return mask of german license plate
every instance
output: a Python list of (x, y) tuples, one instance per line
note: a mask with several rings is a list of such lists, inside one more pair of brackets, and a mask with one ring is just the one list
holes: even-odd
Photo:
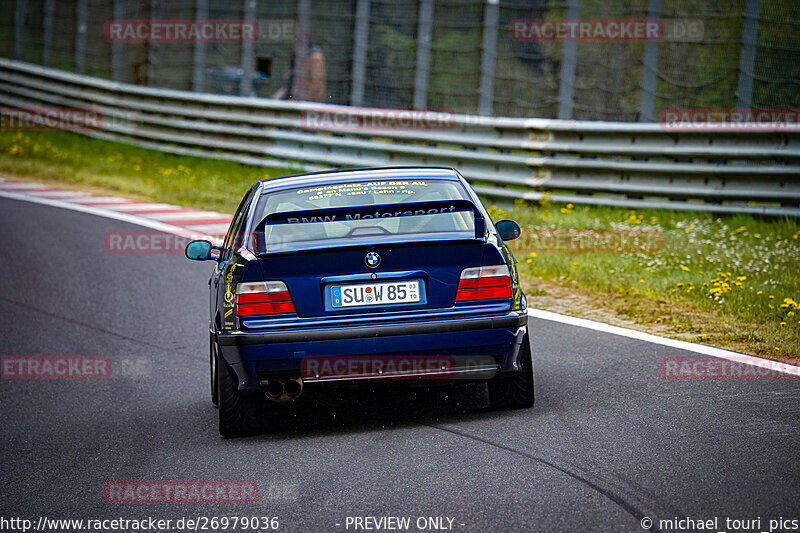
[(388, 305), (420, 302), (420, 283), (418, 279), (408, 281), (402, 281), (378, 283), (346, 285), (336, 285), (331, 287), (331, 300), (333, 308), (382, 305)]

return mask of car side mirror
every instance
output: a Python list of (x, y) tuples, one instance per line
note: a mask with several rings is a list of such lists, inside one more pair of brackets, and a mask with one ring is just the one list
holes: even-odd
[(502, 240), (507, 241), (513, 240), (519, 237), (521, 233), (521, 229), (518, 223), (512, 220), (501, 220), (495, 224), (497, 230)]
[(188, 243), (186, 247), (185, 254), (188, 259), (200, 261), (211, 260), (218, 260), (220, 256), (220, 248), (213, 246), (208, 240), (193, 240)]

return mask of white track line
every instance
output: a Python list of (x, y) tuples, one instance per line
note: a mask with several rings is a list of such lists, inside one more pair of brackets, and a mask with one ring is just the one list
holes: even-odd
[(226, 223), (218, 224), (212, 224), (196, 225), (190, 226), (193, 230), (210, 234), (226, 234), (228, 229), (230, 225), (230, 221)]
[(161, 213), (145, 214), (149, 218), (166, 222), (169, 221), (174, 221), (178, 223), (182, 220), (189, 220), (207, 218), (209, 219), (218, 218), (222, 220), (231, 220), (229, 216), (205, 211), (197, 211), (187, 210), (187, 211), (168, 213)]
[(156, 203), (151, 204), (141, 203), (131, 203), (129, 204), (111, 204), (105, 207), (110, 210), (123, 212), (146, 211), (165, 209), (177, 209), (175, 210), (184, 209), (183, 207), (168, 204)]
[(131, 200), (119, 197), (100, 197), (86, 196), (75, 203), (87, 204), (85, 205), (100, 204), (112, 205), (115, 204), (126, 204), (131, 202)]
[[(661, 345), (740, 363), (762, 367), (768, 364), (770, 369), (787, 374), (800, 375), (800, 366), (793, 365), (730, 351), (714, 347), (661, 337), (629, 329), (581, 318), (572, 317), (538, 309), (529, 308), (528, 313), (530, 317), (557, 322)], [(117, 220), (192, 239), (205, 238), (217, 244), (221, 243), (221, 239), (204, 234), (197, 230), (218, 229), (227, 229), (227, 225), (211, 225), (197, 226), (194, 230), (163, 223), (155, 220), (133, 215), (108, 208), (96, 207), (17, 192), (12, 192), (0, 185), (0, 197), (21, 200), (85, 213)], [(30, 192), (34, 192), (35, 187), (29, 187)]]
[(661, 345), (740, 363), (761, 367), (768, 366), (773, 371), (800, 376), (800, 366), (793, 365), (763, 358), (739, 353), (710, 346), (662, 337), (634, 330), (611, 325), (591, 320), (563, 315), (539, 309), (529, 308), (528, 313), (531, 317), (558, 322), (574, 326), (581, 327), (647, 342)]
[[(32, 192), (39, 196), (49, 198), (70, 198), (74, 199), (81, 198), (88, 198), (89, 196), (85, 194), (80, 192), (70, 191), (37, 191), (35, 190), (30, 192)], [(12, 191), (15, 192), (21, 192), (19, 191)]]

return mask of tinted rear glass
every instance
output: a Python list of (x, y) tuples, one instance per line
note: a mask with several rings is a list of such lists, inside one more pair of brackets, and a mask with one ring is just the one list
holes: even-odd
[[(269, 225), (265, 227), (266, 252), (322, 246), (334, 246), (343, 242), (381, 237), (396, 240), (413, 240), (424, 234), (436, 234), (436, 238), (473, 238), (475, 230), (474, 213), (465, 211), (392, 218), (351, 220), (316, 220), (297, 224)], [(466, 191), (458, 181), (385, 179), (369, 181), (330, 184), (266, 193), (259, 204), (259, 221), (272, 214), (337, 208), (360, 207), (374, 205), (390, 205), (399, 208), (404, 204), (452, 200), (469, 200)]]

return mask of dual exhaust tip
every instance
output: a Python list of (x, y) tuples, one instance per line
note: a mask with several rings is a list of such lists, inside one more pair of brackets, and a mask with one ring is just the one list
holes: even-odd
[(265, 395), (270, 400), (276, 402), (286, 402), (294, 400), (302, 394), (303, 390), (303, 379), (300, 377), (285, 379), (270, 379), (261, 381), (260, 384)]

